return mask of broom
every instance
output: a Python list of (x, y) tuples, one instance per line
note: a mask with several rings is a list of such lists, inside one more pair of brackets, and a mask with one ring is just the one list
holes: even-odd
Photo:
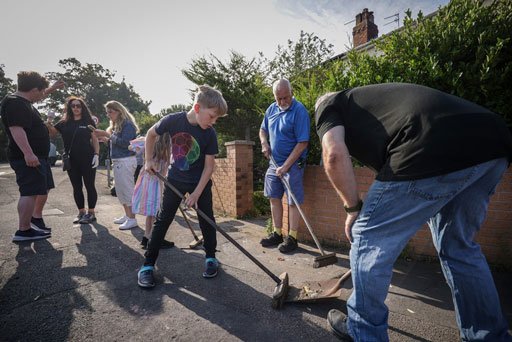
[[(195, 233), (185, 213), (180, 204), (179, 207), (179, 209), (182, 215), (185, 220), (187, 225), (191, 232), (194, 238), (194, 242), (193, 240), (189, 245), (189, 248), (194, 249), (196, 248), (203, 243), (203, 237), (202, 235), (198, 237)], [(184, 195), (187, 196), (187, 194)]]
[[(321, 254), (321, 256), (317, 256), (314, 260), (313, 267), (316, 268), (322, 267), (337, 263), (337, 258), (335, 253), (326, 254), (320, 244), (320, 243), (315, 235), (311, 226), (307, 218), (301, 208), (295, 196), (292, 191), (287, 179), (284, 175), (281, 179), (289, 195), (296, 206), (308, 229), (313, 239)], [(270, 157), (272, 162), (277, 169), (278, 165), (275, 161), (272, 155)]]
[[(275, 309), (280, 309), (286, 300), (290, 286), (289, 285), (289, 277), (287, 272), (283, 272), (279, 277), (271, 272), (271, 271), (258, 260), (244, 248), (233, 238), (222, 229), (210, 218), (202, 211), (197, 208), (193, 208), (197, 213), (199, 215), (205, 220), (221, 234), (262, 270), (276, 282), (276, 286), (273, 292), (272, 299), (272, 307)], [(170, 189), (183, 200), (185, 198), (183, 194), (164, 177), (159, 172), (155, 172), (155, 175)]]

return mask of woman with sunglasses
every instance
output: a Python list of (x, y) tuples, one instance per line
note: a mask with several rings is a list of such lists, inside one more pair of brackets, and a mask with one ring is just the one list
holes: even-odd
[[(65, 151), (69, 156), (71, 163), (71, 167), (67, 172), (73, 188), (74, 199), (79, 212), (72, 222), (74, 223), (88, 224), (96, 221), (95, 212), (95, 208), (97, 200), (97, 192), (95, 186), (95, 182), (96, 168), (99, 163), (99, 143), (97, 137), (88, 129), (88, 125), (96, 126), (89, 109), (82, 98), (73, 96), (66, 99), (65, 112), (64, 117), (54, 126), (51, 124), (52, 118), (48, 117), (47, 126), (52, 137), (60, 133), (63, 139)], [(83, 189), (84, 184), (86, 189), (88, 206), (86, 211), (85, 206)]]

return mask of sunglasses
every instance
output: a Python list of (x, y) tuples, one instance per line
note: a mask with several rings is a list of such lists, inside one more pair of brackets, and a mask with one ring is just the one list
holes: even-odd
[(73, 108), (82, 108), (81, 104), (71, 104), (70, 107)]

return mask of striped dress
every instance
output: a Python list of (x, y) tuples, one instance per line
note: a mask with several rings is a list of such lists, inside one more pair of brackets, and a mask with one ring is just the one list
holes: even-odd
[[(144, 168), (142, 168), (134, 188), (134, 191), (132, 199), (132, 213), (147, 216), (156, 216), (160, 207), (163, 190), (163, 183), (158, 179), (156, 175), (151, 175), (146, 172)], [(166, 177), (166, 172), (169, 162), (165, 161), (160, 161), (159, 165), (159, 169)]]

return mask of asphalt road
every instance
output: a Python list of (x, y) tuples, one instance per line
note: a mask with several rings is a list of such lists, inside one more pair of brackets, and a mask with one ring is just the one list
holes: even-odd
[[(161, 252), (157, 265), (157, 287), (149, 291), (137, 287), (136, 274), (143, 261), (143, 250), (138, 246), (143, 233), (142, 227), (121, 232), (111, 220), (123, 213), (116, 198), (111, 196), (106, 185), (106, 170), (99, 170), (97, 180), (99, 198), (97, 209), (98, 222), (90, 225), (71, 224), (76, 211), (69, 180), (57, 165), (53, 170), (56, 186), (51, 192), (44, 212), (47, 224), (53, 228), (51, 239), (27, 243), (13, 244), (10, 239), (17, 228), (16, 206), (19, 194), (12, 171), (5, 163), (0, 168), (0, 341), (78, 341), (87, 340), (110, 341), (168, 340), (189, 341), (329, 341), (337, 340), (328, 330), (325, 318), (330, 308), (345, 309), (345, 301), (350, 293), (350, 283), (338, 299), (308, 304), (288, 304), (280, 311), (271, 308), (271, 295), (275, 286), (274, 281), (218, 233), (218, 258), (222, 265), (218, 277), (211, 279), (202, 279), (204, 251), (188, 249), (188, 244), (194, 239), (180, 216), (167, 232), (167, 238), (177, 243), (175, 248)], [(389, 334), (392, 341), (458, 341), (458, 336), (450, 293), (437, 263), (402, 261), (397, 262), (390, 292), (386, 303), (390, 309)], [(304, 245), (294, 254), (285, 256), (274, 249), (264, 249), (257, 243), (264, 235), (265, 218), (246, 221), (217, 217), (218, 224), (274, 273), (289, 272), (291, 284), (299, 287), (306, 282), (338, 277), (348, 270), (348, 251), (336, 251), (339, 259), (338, 264), (318, 269), (311, 268), (313, 258), (318, 254), (314, 248)], [(512, 275), (501, 271), (495, 275), (507, 317), (512, 321)], [(139, 225), (143, 227), (144, 217), (138, 216)], [(194, 228), (198, 230), (197, 221), (193, 219)]]

